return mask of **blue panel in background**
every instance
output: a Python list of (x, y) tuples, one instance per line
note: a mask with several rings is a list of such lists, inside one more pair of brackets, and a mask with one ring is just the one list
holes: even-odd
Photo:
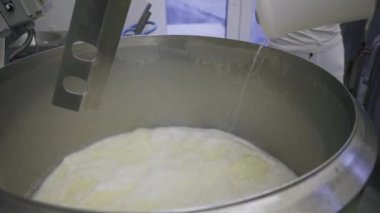
[(227, 0), (166, 0), (167, 20), (167, 30), (168, 34), (191, 35), (198, 35), (218, 37), (225, 37), (226, 31)]
[[(228, 0), (166, 0), (167, 20), (167, 24), (171, 33), (178, 34), (185, 34), (190, 31), (182, 32), (183, 28), (173, 27), (176, 25), (188, 25), (193, 35), (207, 35), (211, 36), (220, 35), (220, 28), (221, 26), (226, 32), (226, 23), (227, 19), (232, 17), (227, 17)], [(259, 44), (266, 42), (266, 38), (261, 28), (256, 20), (255, 14), (239, 14), (242, 15), (252, 16), (253, 22), (251, 29), (251, 36), (250, 41)], [(195, 25), (197, 24), (206, 24), (201, 26), (205, 26), (210, 23), (209, 27), (199, 27), (202, 25)], [(254, 0), (254, 8), (257, 0)], [(220, 27), (215, 27), (215, 24), (218, 24)], [(224, 37), (225, 33), (222, 33), (221, 36)]]
[(166, 0), (167, 18), (167, 25), (176, 24), (203, 23), (219, 23), (225, 26), (226, 20), (226, 12), (227, 0), (190, 0), (192, 1), (186, 0)]

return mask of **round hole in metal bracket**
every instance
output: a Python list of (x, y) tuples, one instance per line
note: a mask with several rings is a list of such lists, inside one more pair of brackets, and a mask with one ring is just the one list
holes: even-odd
[(96, 60), (97, 52), (97, 48), (93, 45), (89, 43), (81, 41), (77, 41), (73, 43), (71, 48), (73, 56), (78, 59), (84, 61), (88, 62), (92, 62)]
[(88, 82), (80, 78), (73, 76), (68, 76), (63, 79), (63, 86), (66, 91), (74, 94), (83, 95), (88, 91)]

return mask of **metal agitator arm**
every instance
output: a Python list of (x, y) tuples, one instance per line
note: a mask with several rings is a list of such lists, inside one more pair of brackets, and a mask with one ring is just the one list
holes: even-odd
[[(74, 9), (65, 47), (61, 65), (56, 84), (53, 100), (53, 104), (70, 110), (79, 111), (83, 102), (85, 108), (97, 108), (100, 102), (103, 93), (105, 89), (107, 80), (111, 70), (114, 58), (131, 1), (132, 0), (77, 0)], [(81, 91), (76, 91), (70, 88), (72, 85), (67, 84), (67, 80), (78, 79), (86, 83), (85, 89)]]

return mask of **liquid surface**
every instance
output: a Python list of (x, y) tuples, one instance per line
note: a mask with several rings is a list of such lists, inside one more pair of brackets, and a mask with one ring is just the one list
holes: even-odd
[(217, 130), (180, 127), (166, 127), (168, 128), (142, 129), (108, 138), (96, 143), (89, 147), (67, 156), (57, 168), (46, 179), (34, 196), (35, 200), (76, 208), (109, 211), (148, 211), (190, 208), (202, 206), (207, 206), (244, 198), (271, 189), (296, 178), (294, 173), (277, 160), (245, 141), (233, 135)]

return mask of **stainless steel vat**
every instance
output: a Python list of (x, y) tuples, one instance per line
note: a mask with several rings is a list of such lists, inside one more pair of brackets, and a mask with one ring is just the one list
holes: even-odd
[(98, 110), (83, 110), (78, 113), (56, 107), (51, 104), (54, 86), (63, 50), (60, 48), (27, 58), (0, 69), (0, 212), (15, 213), (64, 213), (85, 212), (35, 202), (25, 197), (39, 180), (66, 155), (103, 138), (140, 127), (173, 126), (190, 126), (225, 130), (251, 141), (283, 162), (300, 176), (297, 180), (257, 196), (248, 197), (215, 206), (193, 207), (193, 211), (228, 213), (233, 212), (336, 212), (342, 210), (363, 188), (374, 166), (377, 151), (375, 133), (365, 114), (339, 82), (318, 67), (294, 56), (268, 48), (262, 50), (252, 74), (235, 124), (234, 118), (242, 87), (258, 47), (244, 42), (212, 38), (179, 36), (159, 36), (155, 37), (133, 37), (124, 39), (120, 45), (102, 105)]

